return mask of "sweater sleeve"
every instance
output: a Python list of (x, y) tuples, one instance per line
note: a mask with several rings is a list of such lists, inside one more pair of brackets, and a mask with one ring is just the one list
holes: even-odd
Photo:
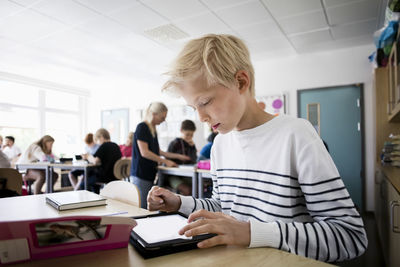
[(215, 212), (221, 211), (221, 206), (219, 194), (218, 183), (216, 173), (215, 165), (213, 162), (213, 157), (211, 153), (211, 166), (210, 173), (212, 178), (213, 184), (213, 189), (211, 198), (203, 199), (197, 199), (191, 196), (180, 196), (181, 200), (181, 206), (179, 211), (187, 215), (197, 210), (204, 209)]
[[(354, 258), (362, 254), (366, 250), (368, 242), (363, 222), (340, 176), (332, 159), (320, 139), (316, 139), (299, 152), (296, 160), (298, 175), (298, 182), (305, 199), (307, 210), (314, 221), (308, 222), (290, 222), (278, 220), (272, 223), (251, 222), (251, 247), (264, 246), (270, 246), (304, 256), (323, 261), (332, 262), (341, 261)], [(268, 233), (276, 237), (263, 239), (259, 238), (253, 239), (253, 237), (268, 236)]]

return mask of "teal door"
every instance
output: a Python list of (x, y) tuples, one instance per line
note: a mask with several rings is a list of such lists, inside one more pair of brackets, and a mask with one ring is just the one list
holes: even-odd
[(316, 107), (319, 103), (319, 128), (321, 138), (325, 141), (329, 148), (330, 153), (349, 192), (352, 199), (359, 209), (363, 210), (363, 194), (364, 190), (363, 177), (363, 128), (361, 124), (362, 118), (362, 85), (352, 85), (350, 86), (345, 86), (303, 90), (298, 90), (298, 117), (307, 119), (307, 104), (309, 104), (309, 118), (313, 125), (316, 124), (317, 119), (316, 112), (318, 112)]

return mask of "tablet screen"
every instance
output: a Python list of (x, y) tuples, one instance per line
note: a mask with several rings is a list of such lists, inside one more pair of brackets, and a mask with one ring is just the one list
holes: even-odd
[(149, 244), (171, 240), (176, 239), (191, 239), (191, 237), (187, 237), (183, 235), (179, 235), (179, 230), (184, 227), (187, 223), (187, 218), (177, 214), (173, 215), (169, 215), (144, 218), (136, 219), (137, 225), (133, 229), (134, 232), (142, 238), (145, 242)]

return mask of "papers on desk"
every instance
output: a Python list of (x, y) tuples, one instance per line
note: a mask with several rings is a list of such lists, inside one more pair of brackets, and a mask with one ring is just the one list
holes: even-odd
[(12, 263), (31, 260), (65, 256), (69, 255), (123, 247), (127, 247), (130, 234), (132, 229), (136, 224), (135, 220), (128, 217), (71, 216), (46, 219), (0, 222), (0, 264)]
[(56, 209), (61, 211), (64, 210), (75, 209), (79, 208), (106, 205), (106, 198), (92, 192), (84, 190), (80, 190), (78, 191), (72, 191), (55, 193), (47, 194), (46, 198), (46, 202)]
[(178, 165), (178, 167), (184, 169), (188, 169), (193, 170), (195, 166), (196, 165), (190, 164), (180, 164), (182, 165)]

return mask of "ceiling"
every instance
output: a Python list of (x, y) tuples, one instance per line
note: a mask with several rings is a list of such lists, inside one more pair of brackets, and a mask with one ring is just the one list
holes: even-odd
[(236, 35), (245, 40), (250, 49), (253, 60), (263, 60), (273, 57), (281, 57), (316, 51), (328, 51), (334, 49), (363, 45), (372, 43), (372, 34), (382, 22), (382, 1), (376, 0), (139, 0), (0, 0), (0, 71), (16, 70), (21, 69), (24, 74), (28, 73), (52, 76), (52, 71), (58, 75), (75, 73), (93, 77), (111, 77), (125, 79), (156, 79), (176, 53), (187, 40), (209, 33), (227, 33)]

